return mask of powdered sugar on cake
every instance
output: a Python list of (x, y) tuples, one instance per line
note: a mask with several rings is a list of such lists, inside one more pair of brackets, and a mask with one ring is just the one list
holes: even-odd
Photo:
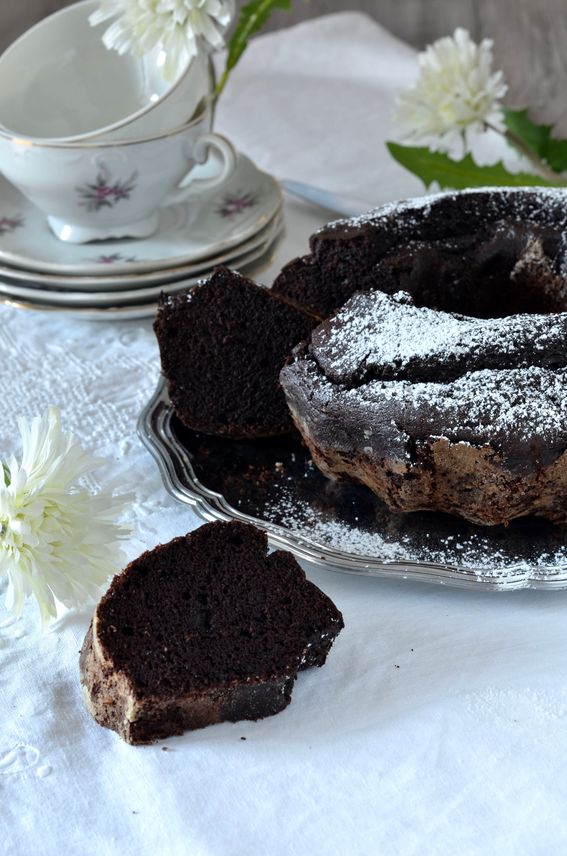
[(314, 331), (308, 357), (317, 367), (308, 373), (310, 391), (314, 404), (324, 411), (330, 402), (349, 413), (364, 427), (368, 422), (364, 437), (370, 439), (374, 428), (383, 424), (385, 419), (419, 430), (418, 424), (429, 425), (428, 436), (444, 436), (452, 442), (462, 441), (483, 445), (487, 436), (496, 443), (512, 435), (516, 443), (528, 445), (534, 437), (554, 443), (567, 438), (567, 399), (564, 394), (567, 377), (567, 312), (554, 315), (522, 315), (493, 319), (472, 318), (415, 306), (410, 296), (401, 292), (390, 297), (379, 291), (355, 294), (339, 313)]
[[(446, 191), (409, 199), (396, 201), (374, 208), (363, 214), (356, 217), (338, 219), (327, 224), (320, 229), (314, 234), (319, 235), (331, 230), (361, 228), (367, 225), (376, 223), (404, 215), (404, 224), (411, 223), (411, 213), (415, 211), (416, 217), (415, 222), (421, 221), (430, 214), (435, 205), (443, 200), (460, 198), (480, 193), (477, 188), (468, 188), (458, 192)], [(534, 200), (539, 203), (539, 207), (544, 209), (546, 204), (564, 202), (566, 194), (564, 188), (530, 188), (529, 196), (524, 207), (527, 217), (533, 209)], [(499, 199), (504, 192), (508, 196), (516, 196), (520, 202), (526, 198), (526, 188), (482, 187), (482, 195), (485, 199), (487, 194), (494, 193)], [(518, 214), (522, 216), (521, 204), (518, 208)]]
[(563, 365), (567, 363), (567, 313), (552, 315), (519, 315), (493, 319), (472, 318), (413, 305), (410, 295), (400, 292), (392, 296), (376, 291), (355, 294), (335, 317), (321, 325), (312, 336), (311, 353), (324, 373), (333, 381), (350, 386), (376, 378), (452, 379), (470, 369), (495, 368), (514, 368), (533, 365)]
[(382, 443), (390, 436), (391, 449), (399, 457), (408, 434), (416, 434), (424, 439), (444, 438), (453, 443), (465, 442), (479, 447), (489, 443), (497, 450), (506, 439), (512, 439), (516, 448), (527, 451), (534, 440), (560, 446), (567, 444), (567, 398), (564, 393), (567, 383), (567, 368), (552, 370), (532, 366), (521, 369), (485, 370), (468, 373), (449, 383), (397, 381), (373, 381), (351, 389), (333, 383), (320, 373), (302, 373), (302, 380), (307, 380), (306, 393), (313, 410), (321, 414), (345, 412), (346, 431), (355, 432), (364, 438), (364, 446), (371, 450), (373, 437), (379, 435)]
[(411, 383), (407, 381), (372, 382), (358, 389), (340, 391), (336, 394), (352, 404), (356, 399), (362, 410), (371, 411), (385, 401), (397, 402), (409, 423), (414, 421), (411, 411), (422, 420), (427, 413), (436, 432), (429, 437), (444, 437), (455, 443), (464, 440), (480, 445), (488, 435), (495, 442), (513, 434), (516, 442), (528, 445), (534, 437), (557, 442), (560, 435), (567, 439), (567, 399), (564, 394), (567, 381), (567, 369), (551, 371), (537, 367), (528, 367), (523, 369), (497, 370), (483, 370), (466, 374), (456, 381), (444, 384), (428, 383)]

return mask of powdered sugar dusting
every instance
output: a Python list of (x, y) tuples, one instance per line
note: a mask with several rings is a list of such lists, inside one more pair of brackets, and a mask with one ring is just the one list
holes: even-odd
[[(293, 488), (283, 487), (278, 499), (272, 502), (265, 510), (266, 517), (276, 520), (292, 534), (326, 550), (336, 551), (341, 554), (365, 558), (374, 563), (378, 561), (395, 564), (428, 564), (454, 568), (456, 573), (506, 586), (515, 579), (537, 580), (555, 575), (559, 577), (567, 573), (567, 549), (559, 534), (539, 535), (522, 534), (521, 527), (511, 528), (508, 537), (502, 537), (502, 532), (474, 526), (437, 515), (418, 514), (397, 516), (386, 512), (377, 515), (375, 527), (363, 526), (359, 520), (348, 521), (339, 518), (331, 511), (323, 511), (307, 501), (296, 496)], [(407, 574), (411, 577), (411, 566)]]
[(515, 449), (545, 443), (562, 451), (567, 445), (567, 313), (512, 316), (492, 319), (472, 318), (413, 305), (411, 296), (402, 292), (391, 296), (377, 291), (355, 294), (335, 316), (315, 329), (308, 352), (283, 372), (282, 382), (293, 393), (294, 384), (306, 387), (306, 399), (329, 420), (348, 425), (348, 431), (359, 433), (354, 424), (360, 425), (365, 445), (372, 451), (370, 439), (376, 432), (380, 437), (378, 456), (406, 448), (408, 437), (445, 437), (451, 442), (465, 441), (480, 446), (488, 444), (505, 451), (511, 440)]
[[(511, 443), (516, 452), (531, 458), (533, 444), (544, 444), (559, 455), (567, 446), (567, 369), (550, 370), (539, 367), (471, 372), (449, 383), (397, 381), (373, 381), (352, 389), (333, 383), (317, 371), (303, 370), (310, 365), (307, 359), (286, 368), (282, 376), (283, 384), (292, 391), (296, 383), (303, 388), (302, 396), (308, 411), (307, 418), (324, 426), (325, 436), (331, 438), (342, 427), (353, 441), (372, 450), (375, 437), (378, 443), (374, 450), (377, 457), (392, 456), (399, 458), (399, 449), (406, 449), (409, 435), (425, 441), (441, 437), (452, 443), (464, 442), (480, 447), (489, 445), (505, 454)], [(295, 414), (301, 421), (307, 414)]]
[(412, 221), (412, 212), (420, 216), (415, 218), (414, 223), (420, 222), (429, 215), (435, 206), (444, 200), (453, 200), (460, 197), (477, 196), (485, 202), (490, 196), (496, 201), (506, 197), (517, 200), (517, 212), (520, 217), (522, 213), (522, 202), (526, 201), (524, 208), (526, 215), (530, 212), (534, 202), (542, 208), (541, 222), (545, 222), (545, 207), (551, 203), (564, 203), (567, 197), (566, 191), (561, 188), (539, 188), (485, 187), (480, 190), (476, 188), (469, 188), (459, 191), (446, 191), (388, 203), (356, 217), (338, 219), (327, 224), (314, 234), (319, 235), (329, 230), (361, 228), (368, 224), (377, 224), (403, 215), (404, 222), (409, 225)]
[(398, 403), (397, 414), (412, 425), (418, 417), (432, 426), (431, 436), (443, 436), (452, 441), (466, 439), (472, 442), (502, 440), (513, 434), (515, 441), (529, 444), (535, 437), (547, 441), (567, 440), (567, 399), (565, 392), (567, 381), (567, 369), (552, 371), (537, 367), (530, 367), (523, 369), (499, 370), (486, 370), (469, 373), (455, 381), (447, 384), (425, 383), (411, 383), (407, 381), (372, 382), (359, 389), (339, 391), (335, 394), (347, 403), (356, 399), (359, 405), (375, 408), (378, 420), (383, 401)]
[(390, 296), (380, 291), (356, 293), (334, 317), (313, 332), (311, 351), (321, 369), (336, 382), (348, 385), (372, 378), (403, 378), (409, 371), (417, 379), (443, 376), (443, 372), (457, 375), (473, 368), (509, 367), (514, 368), (542, 363), (567, 364), (567, 313), (540, 315), (517, 315), (504, 318), (473, 318), (414, 305), (409, 294), (401, 292)]

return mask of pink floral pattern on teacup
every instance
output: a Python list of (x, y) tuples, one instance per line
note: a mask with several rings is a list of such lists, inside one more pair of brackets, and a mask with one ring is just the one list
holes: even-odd
[(115, 253), (111, 254), (102, 254), (93, 260), (96, 263), (103, 265), (110, 265), (121, 262), (124, 263), (133, 262), (137, 261), (137, 257), (133, 256), (126, 257), (119, 253)]
[(96, 212), (104, 208), (112, 208), (123, 200), (128, 200), (135, 189), (138, 174), (136, 170), (126, 181), (114, 180), (108, 168), (103, 165), (96, 178), (95, 183), (88, 183), (76, 188), (81, 200), (79, 205), (86, 208), (88, 212)]
[(248, 209), (254, 207), (258, 204), (258, 197), (248, 192), (239, 192), (235, 194), (228, 194), (224, 196), (220, 205), (216, 208), (216, 213), (224, 218), (229, 218), (242, 213)]
[(23, 226), (25, 221), (23, 217), (18, 216), (14, 217), (0, 216), (0, 236), (13, 232), (18, 228)]

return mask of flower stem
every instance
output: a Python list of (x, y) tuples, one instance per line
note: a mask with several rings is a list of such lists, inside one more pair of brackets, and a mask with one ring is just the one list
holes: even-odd
[(552, 170), (537, 154), (523, 139), (514, 132), (508, 129), (504, 131), (489, 124), (486, 126), (502, 135), (510, 145), (526, 157), (539, 174), (548, 181), (553, 184), (561, 186), (567, 186), (567, 181), (558, 173)]
[(225, 86), (228, 79), (230, 75), (230, 69), (225, 69), (218, 83), (217, 84), (213, 94), (214, 102), (216, 103)]

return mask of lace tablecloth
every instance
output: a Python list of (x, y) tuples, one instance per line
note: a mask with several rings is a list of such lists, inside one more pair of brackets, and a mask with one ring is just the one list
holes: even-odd
[[(308, 574), (340, 607), (347, 623), (324, 668), (300, 675), (291, 706), (279, 715), (256, 723), (222, 724), (145, 748), (132, 748), (94, 723), (83, 707), (78, 678), (78, 653), (92, 610), (64, 615), (53, 633), (38, 634), (33, 604), (17, 622), (0, 607), (0, 852), (7, 854), (154, 854), (290, 856), (294, 854), (553, 854), (566, 852), (567, 683), (563, 639), (567, 644), (567, 593), (485, 594), (338, 575), (308, 568)], [(376, 203), (420, 191), (419, 184), (390, 161), (384, 150), (393, 92), (415, 74), (414, 53), (362, 16), (345, 13), (256, 39), (226, 92), (216, 126), (265, 169)], [(86, 323), (61, 316), (2, 308), (0, 312), (0, 457), (17, 446), (16, 416), (39, 414), (49, 403), (61, 406), (65, 425), (110, 463), (99, 475), (102, 484), (115, 476), (137, 495), (130, 514), (135, 529), (127, 547), (129, 557), (198, 526), (201, 521), (166, 495), (156, 467), (136, 436), (136, 419), (159, 379), (158, 354), (150, 322)], [(307, 249), (307, 236), (331, 215), (306, 204), (286, 203), (287, 236), (262, 279), (268, 283), (286, 260)]]

